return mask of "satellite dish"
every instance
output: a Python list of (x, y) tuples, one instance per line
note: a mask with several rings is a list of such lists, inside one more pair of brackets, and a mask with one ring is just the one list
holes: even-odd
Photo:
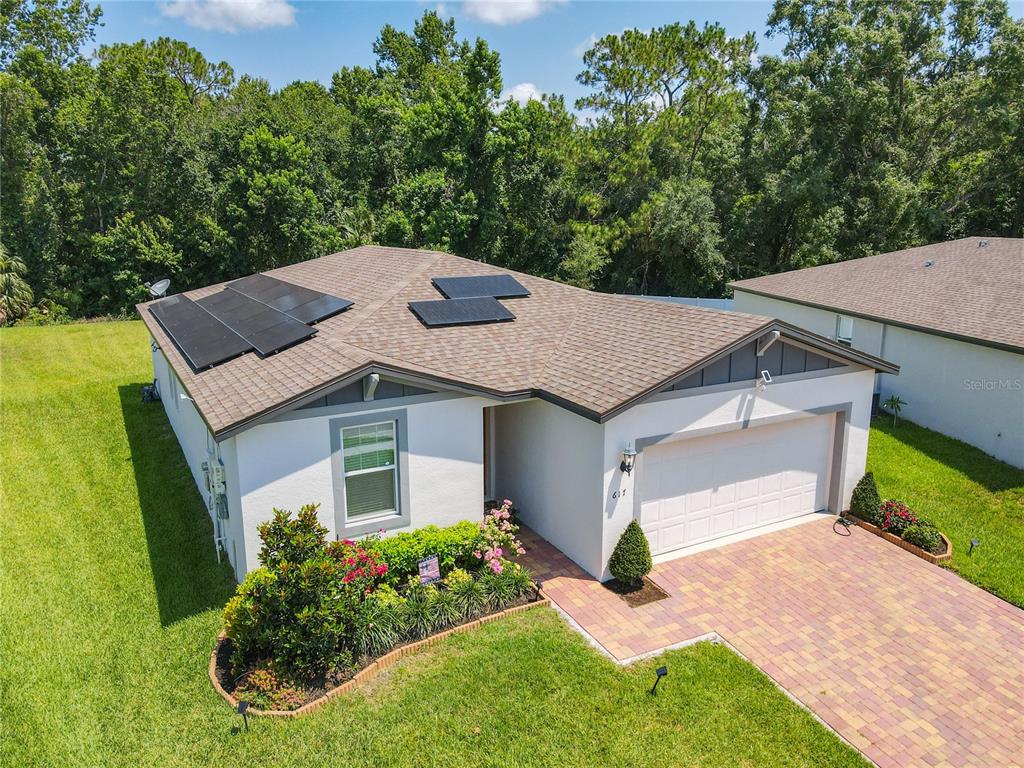
[(153, 298), (162, 298), (166, 293), (170, 286), (170, 279), (162, 279), (153, 284), (147, 283), (144, 284)]

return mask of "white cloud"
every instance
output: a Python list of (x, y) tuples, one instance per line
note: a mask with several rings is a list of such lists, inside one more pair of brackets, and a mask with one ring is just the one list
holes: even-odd
[(294, 23), (296, 9), (286, 0), (168, 0), (159, 4), (161, 13), (168, 17), (181, 19), (190, 26), (205, 30), (211, 30), (235, 33), (240, 31), (289, 26)]
[(504, 25), (514, 24), (537, 17), (553, 6), (560, 4), (567, 0), (467, 0), (463, 5), (463, 9), (466, 14), (483, 22)]
[(511, 100), (517, 102), (521, 105), (525, 105), (530, 100), (542, 100), (542, 93), (534, 83), (524, 82), (513, 86), (502, 91), (499, 97), (499, 103), (503, 103)]
[(598, 38), (595, 34), (591, 33), (588, 37), (580, 42), (572, 50), (573, 54), (576, 58), (580, 58), (597, 43)]

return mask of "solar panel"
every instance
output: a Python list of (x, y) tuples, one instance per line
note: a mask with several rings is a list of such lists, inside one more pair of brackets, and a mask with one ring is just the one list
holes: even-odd
[(316, 333), (314, 329), (282, 312), (236, 291), (226, 290), (200, 298), (196, 303), (237, 333), (262, 355), (267, 355), (310, 337)]
[(226, 288), (235, 291), (280, 311), (303, 323), (314, 323), (334, 315), (352, 306), (351, 301), (300, 286), (263, 274), (255, 274), (229, 283)]
[(433, 327), (474, 324), (514, 320), (515, 316), (505, 307), (493, 297), (473, 297), (452, 299), (410, 302), (409, 307), (426, 326)]
[(512, 276), (507, 274), (494, 275), (455, 277), (437, 277), (432, 279), (434, 286), (445, 296), (450, 299), (477, 297), (510, 298), (518, 298), (530, 296), (530, 292)]
[(176, 295), (158, 301), (150, 306), (149, 311), (169, 336), (196, 372), (252, 350), (252, 345), (194, 301), (182, 295)]

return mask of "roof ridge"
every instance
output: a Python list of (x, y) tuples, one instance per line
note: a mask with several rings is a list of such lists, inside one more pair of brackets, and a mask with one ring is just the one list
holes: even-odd
[(557, 344), (555, 344), (551, 352), (538, 366), (536, 371), (530, 374), (539, 376), (536, 387), (540, 390), (547, 379), (548, 368), (567, 342), (578, 322), (582, 306), (590, 295), (596, 295), (591, 292), (580, 288), (581, 292), (577, 294), (571, 323), (567, 326)]

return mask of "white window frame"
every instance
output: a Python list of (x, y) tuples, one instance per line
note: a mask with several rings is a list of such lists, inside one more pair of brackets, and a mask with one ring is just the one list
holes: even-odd
[[(401, 515), (401, 499), (399, 475), (399, 462), (398, 427), (397, 420), (392, 419), (345, 426), (341, 428), (341, 446), (342, 484), (345, 490), (346, 501), (344, 514), (346, 523), (359, 524), (390, 519)], [(391, 465), (349, 471), (344, 469), (345, 463), (344, 434), (345, 430), (354, 430), (369, 427), (375, 427), (388, 424), (391, 428), (394, 461)], [(371, 474), (391, 471), (393, 480), (393, 495), (395, 502), (395, 508), (370, 514), (350, 516), (348, 510), (348, 489), (346, 481), (349, 477)]]
[[(836, 325), (835, 338), (836, 342), (852, 348), (852, 344), (854, 329), (854, 318), (846, 315), (836, 314)], [(843, 331), (844, 323), (848, 323), (848, 333), (844, 336)]]

